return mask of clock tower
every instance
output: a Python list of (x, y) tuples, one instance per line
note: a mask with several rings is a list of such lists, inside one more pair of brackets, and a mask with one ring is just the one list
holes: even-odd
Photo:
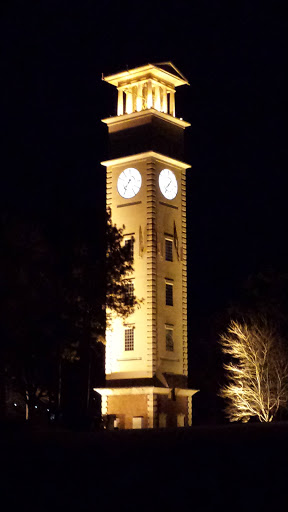
[(189, 83), (173, 64), (169, 63), (151, 64), (104, 77), (105, 81), (117, 87), (118, 93), (117, 115), (103, 120), (108, 125), (110, 146), (110, 160), (101, 163), (107, 168), (107, 205), (111, 210), (113, 223), (120, 227), (124, 225), (124, 242), (130, 245), (133, 256), (133, 273), (127, 284), (128, 290), (142, 301), (140, 308), (124, 320), (107, 312), (109, 320), (106, 336), (106, 359), (105, 363), (106, 387), (94, 390), (102, 395), (102, 414), (120, 429), (188, 426), (192, 425), (192, 396), (198, 391), (187, 388), (188, 361), (187, 346), (187, 261), (186, 238), (186, 169), (192, 167), (183, 161), (184, 130), (190, 124), (175, 116), (175, 88)]

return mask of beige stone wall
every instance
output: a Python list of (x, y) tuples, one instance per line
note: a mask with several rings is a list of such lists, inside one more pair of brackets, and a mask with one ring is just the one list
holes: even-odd
[[(163, 374), (165, 372), (181, 375), (183, 374), (183, 295), (182, 270), (183, 265), (182, 256), (183, 251), (182, 228), (182, 211), (181, 207), (182, 195), (181, 182), (182, 174), (181, 169), (176, 166), (157, 161), (155, 166), (156, 174), (156, 196), (157, 206), (156, 211), (157, 243), (157, 353), (157, 366)], [(175, 174), (178, 185), (178, 192), (176, 197), (172, 200), (165, 199), (160, 190), (159, 185), (159, 174), (164, 168), (168, 168)], [(167, 262), (165, 259), (165, 238), (170, 234), (173, 241), (173, 262)], [(165, 325), (169, 325), (173, 328), (174, 348), (173, 352), (166, 350), (166, 336)], [(166, 306), (166, 278), (173, 286), (173, 306)], [(177, 252), (175, 238), (177, 238)]]
[[(186, 268), (185, 171), (177, 165), (165, 160), (148, 156), (141, 157), (107, 167), (107, 205), (111, 207), (113, 220), (119, 227), (125, 224), (124, 235), (134, 237), (134, 272), (132, 276), (136, 297), (143, 299), (142, 306), (124, 321), (119, 318), (113, 319), (110, 330), (106, 334), (106, 379), (152, 377), (158, 368), (162, 373), (167, 372), (179, 375), (187, 375), (187, 281)], [(130, 200), (122, 198), (117, 191), (117, 181), (122, 171), (128, 167), (136, 167), (142, 175), (142, 185), (140, 191)], [(178, 195), (172, 200), (166, 200), (159, 188), (159, 174), (163, 168), (168, 168), (174, 172), (178, 185)], [(134, 325), (134, 350), (130, 352), (124, 351), (124, 323)], [(166, 262), (165, 257), (165, 238), (168, 234), (173, 241), (173, 262)], [(173, 328), (174, 352), (166, 351), (166, 324)], [(167, 279), (173, 286), (173, 306), (166, 306), (165, 292)]]
[[(107, 167), (107, 205), (111, 208), (113, 222), (119, 227), (126, 226), (123, 232), (125, 236), (134, 236), (134, 260), (133, 264), (134, 272), (132, 276), (135, 294), (138, 299), (144, 299), (140, 309), (138, 309), (124, 321), (120, 318), (114, 318), (112, 322), (112, 329), (106, 333), (107, 340), (106, 351), (106, 376), (113, 378), (148, 378), (153, 376), (152, 360), (149, 353), (149, 361), (147, 354), (147, 339), (152, 335), (148, 333), (147, 310), (150, 301), (147, 297), (147, 283), (148, 279), (147, 258), (147, 157), (140, 160), (135, 157), (135, 161)], [(121, 172), (129, 167), (133, 167), (138, 169), (142, 177), (142, 186), (137, 195), (131, 199), (125, 199), (120, 196), (117, 190), (117, 182)], [(126, 352), (124, 348), (124, 324), (134, 325), (134, 350)]]
[(151, 425), (156, 429), (159, 425), (159, 415), (162, 414), (166, 415), (166, 427), (171, 428), (177, 428), (177, 416), (181, 414), (185, 415), (184, 426), (189, 426), (189, 410), (188, 397), (184, 396), (176, 396), (174, 400), (172, 395), (154, 395), (155, 399), (155, 417), (152, 425), (149, 422), (148, 399), (150, 395), (136, 395), (128, 394), (126, 395), (111, 395), (107, 397), (107, 414), (114, 414), (117, 416), (119, 429), (132, 429), (133, 425), (132, 421), (134, 417), (143, 417), (143, 428), (151, 428)]
[(119, 425), (118, 425), (120, 429), (132, 429), (132, 421), (133, 417), (138, 416), (142, 416), (144, 419), (144, 423), (143, 428), (148, 428), (147, 407), (147, 395), (118, 395), (114, 396), (108, 396), (108, 403), (107, 414), (116, 414), (117, 418), (119, 418)]
[(158, 414), (163, 413), (167, 415), (166, 420), (166, 427), (177, 427), (177, 415), (181, 413), (185, 415), (185, 426), (188, 426), (188, 397), (179, 396), (174, 400), (165, 395), (158, 395)]

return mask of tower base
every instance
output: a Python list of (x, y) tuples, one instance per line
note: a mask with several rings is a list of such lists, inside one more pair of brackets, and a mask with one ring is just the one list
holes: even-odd
[(192, 425), (192, 397), (198, 390), (179, 388), (165, 388), (151, 386), (135, 387), (95, 388), (94, 390), (102, 396), (102, 420), (107, 419), (106, 423), (111, 428), (128, 429), (151, 428), (165, 428), (186, 427)]

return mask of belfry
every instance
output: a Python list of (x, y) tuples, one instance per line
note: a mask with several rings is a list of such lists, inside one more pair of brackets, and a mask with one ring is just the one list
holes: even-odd
[(120, 227), (124, 225), (124, 242), (129, 243), (133, 252), (133, 265), (134, 271), (128, 284), (130, 291), (143, 301), (140, 308), (124, 320), (112, 315), (106, 333), (106, 359), (105, 363), (106, 387), (94, 390), (102, 395), (102, 416), (110, 418), (119, 429), (181, 427), (192, 425), (192, 397), (198, 390), (187, 389), (188, 362), (187, 343), (187, 259), (186, 236), (186, 169), (192, 167), (183, 162), (184, 144), (184, 129), (191, 125), (175, 116), (175, 88), (189, 83), (173, 64), (169, 63), (151, 64), (104, 77), (104, 81), (118, 88), (117, 115), (103, 120), (108, 125), (110, 144), (110, 160), (101, 163), (106, 167), (106, 194), (107, 205), (111, 210), (113, 223)]

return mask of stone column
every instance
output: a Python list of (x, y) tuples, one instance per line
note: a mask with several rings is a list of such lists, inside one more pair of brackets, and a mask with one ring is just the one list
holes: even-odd
[(137, 86), (133, 86), (132, 89), (132, 112), (135, 112), (137, 109), (137, 98), (138, 90)]
[(138, 112), (142, 110), (142, 84), (138, 84), (137, 89), (136, 109)]
[(172, 115), (174, 118), (175, 116), (175, 91), (171, 91), (170, 93), (170, 97), (169, 114)]
[(132, 93), (131, 89), (127, 91), (126, 92), (126, 112), (127, 114), (131, 114), (133, 111), (133, 100)]
[(167, 91), (166, 87), (163, 87), (163, 95), (162, 110), (164, 113), (168, 113), (167, 106)]
[(160, 93), (160, 89), (159, 85), (156, 85), (155, 88), (155, 103), (154, 107), (159, 111), (161, 111)]
[(123, 91), (122, 89), (118, 89), (118, 98), (117, 111), (117, 115), (123, 115), (124, 111), (123, 110)]
[(147, 107), (148, 109), (153, 107), (152, 89), (152, 81), (150, 80), (148, 80), (148, 84), (147, 99)]

